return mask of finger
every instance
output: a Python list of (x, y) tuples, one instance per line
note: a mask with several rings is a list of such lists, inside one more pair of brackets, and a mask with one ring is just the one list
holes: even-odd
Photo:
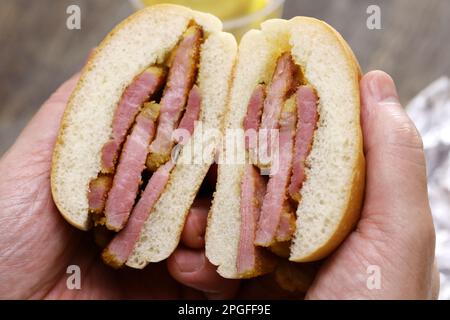
[(43, 105), (22, 132), (13, 148), (18, 150), (18, 152), (26, 152), (23, 154), (28, 154), (30, 151), (30, 147), (35, 147), (40, 150), (47, 150), (51, 151), (57, 135), (64, 110), (70, 95), (74, 89), (79, 77), (78, 73), (71, 78), (59, 87)]
[(43, 105), (35, 117), (34, 122), (39, 124), (43, 122), (49, 123), (50, 122), (59, 125), (62, 115), (67, 104), (70, 96), (74, 90), (79, 79), (81, 73), (77, 73), (68, 80), (61, 85), (49, 98)]
[(229, 299), (234, 297), (237, 291), (239, 285), (239, 281), (226, 279), (222, 278), (216, 271), (216, 267), (211, 264), (207, 259), (203, 251), (196, 251), (182, 248), (178, 248), (168, 260), (168, 269), (173, 278), (185, 285), (204, 292), (209, 299)]
[[(23, 130), (11, 148), (6, 152), (2, 158), (5, 162), (12, 161), (16, 161), (13, 159), (21, 159), (25, 160), (30, 158), (22, 156), (31, 154), (35, 155), (34, 159), (41, 165), (43, 171), (48, 171), (50, 164), (53, 147), (55, 143), (64, 109), (70, 94), (74, 88), (78, 78), (77, 74), (68, 81), (63, 84), (43, 105)], [(24, 164), (30, 165), (29, 161)]]
[(267, 300), (265, 299), (278, 300), (282, 299), (285, 300), (295, 300), (304, 299), (305, 293), (297, 291), (292, 292), (284, 289), (278, 284), (275, 278), (274, 274), (268, 274), (263, 276), (251, 279), (241, 284), (241, 285), (237, 299), (254, 300)]
[[(30, 145), (37, 145), (40, 150), (44, 150), (46, 145), (53, 147), (63, 114), (68, 101), (71, 94), (75, 88), (81, 73), (77, 73), (59, 87), (42, 106), (19, 136), (17, 142), (20, 143), (14, 147), (19, 148), (29, 148)], [(87, 61), (95, 55), (95, 48), (88, 53)], [(39, 147), (44, 143), (44, 148)]]
[(181, 295), (182, 299), (187, 300), (203, 300), (205, 299), (205, 295), (200, 291), (189, 287), (183, 286), (181, 290)]
[(435, 300), (437, 300), (439, 296), (440, 286), (440, 275), (438, 267), (436, 258), (435, 258), (433, 266), (432, 282), (431, 291), (431, 298)]
[(421, 139), (414, 125), (400, 104), (393, 80), (385, 72), (375, 71), (367, 74), (361, 81), (362, 117), (361, 116), (364, 141), (364, 146), (367, 164), (367, 177), (365, 201), (362, 219), (368, 219), (383, 230), (395, 233), (400, 229), (417, 232), (416, 227), (422, 226), (429, 229), (421, 230), (431, 234), (432, 222), (428, 204), (425, 159)]
[(210, 202), (208, 199), (201, 199), (195, 201), (190, 210), (181, 236), (181, 243), (186, 246), (190, 248), (196, 249), (200, 249), (204, 247), (205, 243), (204, 237), (206, 228), (207, 218)]

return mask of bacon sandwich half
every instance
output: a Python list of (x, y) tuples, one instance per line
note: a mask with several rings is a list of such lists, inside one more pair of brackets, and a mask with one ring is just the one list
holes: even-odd
[(103, 252), (103, 260), (114, 267), (129, 266), (141, 269), (150, 262), (160, 261), (168, 257), (177, 246), (187, 213), (208, 170), (214, 159), (215, 148), (203, 148), (211, 137), (203, 133), (212, 128), (221, 135), (237, 48), (235, 37), (222, 31), (222, 23), (214, 16), (176, 5), (155, 5), (137, 12), (115, 27), (95, 50), (83, 71), (65, 111), (53, 156), (51, 180), (53, 198), (60, 212), (69, 223), (82, 230), (87, 230), (96, 224), (115, 233)]
[[(364, 189), (365, 169), (360, 121), (360, 103), (359, 88), (360, 70), (357, 60), (346, 42), (332, 27), (321, 21), (305, 17), (297, 17), (290, 20), (273, 19), (263, 22), (260, 30), (252, 30), (244, 35), (239, 45), (237, 61), (230, 93), (229, 108), (225, 121), (225, 140), (221, 152), (215, 196), (209, 215), (206, 237), (206, 255), (212, 263), (218, 266), (218, 272), (225, 278), (250, 278), (273, 271), (280, 256), (294, 262), (312, 262), (326, 257), (338, 246), (353, 228), (359, 216)], [(228, 138), (228, 132), (240, 131), (244, 133), (232, 135), (235, 139)]]

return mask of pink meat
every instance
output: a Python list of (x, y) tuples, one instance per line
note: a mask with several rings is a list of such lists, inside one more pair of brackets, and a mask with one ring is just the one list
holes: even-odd
[(153, 207), (163, 191), (168, 181), (170, 173), (174, 165), (173, 162), (169, 161), (158, 169), (151, 177), (141, 197), (133, 210), (129, 220), (125, 228), (118, 233), (109, 244), (103, 253), (104, 260), (115, 267), (120, 267), (126, 262), (134, 247), (134, 246), (138, 239), (144, 223), (147, 219)]
[(255, 87), (255, 88), (251, 96), (249, 101), (246, 115), (244, 119), (243, 126), (244, 124), (244, 130), (252, 129), (256, 131), (259, 130), (261, 120), (261, 116), (264, 103), (265, 96), (264, 85), (260, 84)]
[(107, 173), (113, 173), (115, 169), (115, 163), (119, 155), (121, 145), (125, 140), (128, 131), (134, 122), (135, 118), (144, 102), (148, 100), (162, 86), (164, 79), (164, 74), (163, 69), (156, 67), (150, 67), (135, 78), (131, 84), (125, 89), (114, 115), (112, 126), (112, 139), (103, 146), (101, 158), (102, 168), (102, 172)]
[(264, 85), (259, 84), (261, 85), (257, 85), (252, 94), (249, 101), (246, 115), (243, 122), (244, 128), (246, 135), (246, 139), (245, 141), (246, 147), (249, 151), (250, 156), (254, 159), (256, 155), (257, 147), (257, 135), (260, 125), (265, 96), (265, 89)]
[[(277, 63), (270, 85), (268, 86), (266, 100), (265, 98), (260, 130), (279, 129), (279, 121), (283, 105), (286, 98), (296, 85), (298, 80), (298, 69), (294, 62), (290, 53), (284, 53), (278, 58)], [(270, 148), (271, 135), (267, 131), (267, 138), (260, 141), (260, 147), (259, 154), (267, 156), (271, 155)]]
[(177, 126), (186, 103), (187, 97), (194, 81), (198, 65), (200, 46), (202, 39), (202, 29), (198, 26), (192, 26), (186, 30), (183, 38), (174, 52), (174, 58), (168, 76), (167, 84), (160, 102), (161, 106), (161, 112), (159, 122), (155, 139), (150, 146), (150, 153), (148, 163), (148, 167), (153, 168), (159, 166), (161, 161), (169, 157), (173, 145), (172, 134)]
[(112, 187), (109, 193), (105, 208), (106, 225), (108, 229), (118, 231), (123, 228), (134, 204), (141, 180), (141, 174), (145, 166), (145, 162), (148, 151), (148, 146), (154, 135), (155, 131), (155, 124), (157, 113), (152, 113), (151, 107), (145, 107), (141, 113), (137, 116), (136, 122), (131, 133), (126, 140), (114, 178)]
[(100, 175), (97, 178), (92, 180), (89, 185), (88, 201), (89, 207), (89, 211), (97, 214), (101, 214), (104, 209), (107, 196), (112, 184), (112, 177), (109, 175)]
[(280, 220), (287, 195), (287, 189), (291, 172), (294, 140), (293, 139), (296, 121), (295, 110), (289, 110), (281, 113), (280, 126), (279, 161), (278, 170), (271, 175), (267, 187), (267, 191), (264, 197), (262, 208), (255, 239), (255, 244), (261, 246), (270, 246), (275, 240), (277, 230)]
[(261, 205), (265, 194), (265, 181), (256, 168), (252, 164), (246, 165), (241, 186), (240, 210), (241, 220), (240, 235), (237, 260), (237, 271), (240, 275), (244, 275), (254, 270), (255, 266), (258, 248), (255, 247), (254, 242), (257, 222), (259, 218)]
[(300, 190), (305, 179), (305, 161), (311, 149), (313, 141), (314, 134), (319, 116), (317, 108), (318, 99), (313, 89), (308, 86), (300, 86), (296, 93), (298, 122), (295, 137), (295, 141), (293, 167), (291, 181), (288, 190), (291, 197), (299, 202), (300, 198)]
[[(199, 88), (195, 84), (190, 92), (185, 112), (179, 124), (178, 129), (182, 129), (187, 131), (191, 135), (193, 134), (195, 122), (198, 120), (201, 108), (201, 97)], [(179, 142), (184, 142), (182, 141), (176, 141)]]

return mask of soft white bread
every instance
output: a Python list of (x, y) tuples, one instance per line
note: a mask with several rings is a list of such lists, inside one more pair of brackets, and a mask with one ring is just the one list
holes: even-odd
[[(139, 11), (125, 20), (112, 30), (95, 51), (82, 72), (79, 82), (69, 101), (65, 111), (53, 156), (51, 179), (53, 198), (59, 210), (68, 222), (80, 229), (87, 230), (90, 226), (87, 195), (89, 183), (100, 171), (100, 155), (102, 146), (109, 140), (112, 133), (112, 121), (115, 109), (124, 90), (131, 82), (135, 76), (152, 64), (162, 63), (177, 43), (190, 21), (194, 20), (203, 27), (206, 39), (202, 54), (202, 63), (199, 83), (200, 89), (203, 94), (202, 117), (207, 118), (210, 124), (214, 125), (220, 122), (220, 117), (225, 107), (226, 93), (228, 86), (229, 76), (236, 48), (235, 40), (231, 35), (221, 32), (222, 23), (214, 16), (194, 11), (184, 7), (172, 5), (156, 5)], [(188, 197), (179, 195), (184, 201), (178, 199), (171, 208), (171, 213), (176, 212), (182, 216), (189, 207), (192, 195), (207, 169), (206, 165), (195, 170), (178, 168), (174, 173), (174, 177), (169, 184), (170, 194), (159, 202), (157, 208), (167, 208), (167, 201), (171, 201), (176, 192), (189, 193)], [(189, 171), (186, 181), (181, 183), (181, 176)]]
[[(307, 82), (315, 88), (320, 99), (318, 107), (320, 116), (318, 126), (314, 136), (313, 147), (307, 159), (306, 180), (301, 190), (301, 201), (297, 210), (297, 227), (291, 247), (290, 260), (300, 262), (313, 261), (323, 258), (337, 247), (355, 224), (358, 218), (361, 205), (364, 185), (364, 161), (360, 123), (359, 77), (360, 71), (358, 64), (350, 48), (338, 33), (326, 23), (312, 18), (297, 17), (288, 21), (279, 19), (269, 20), (263, 23), (260, 31), (253, 30), (244, 35), (239, 46), (238, 60), (231, 92), (227, 128), (242, 128), (250, 96), (256, 84), (261, 81), (268, 82), (274, 69), (275, 62), (280, 53), (290, 51), (296, 64), (300, 66)], [(242, 165), (227, 164), (219, 166), (217, 187), (209, 218), (206, 236), (206, 255), (212, 263), (218, 266), (218, 273), (227, 278), (237, 278), (236, 261), (240, 230), (239, 198), (242, 175)], [(261, 272), (255, 269), (255, 276)]]

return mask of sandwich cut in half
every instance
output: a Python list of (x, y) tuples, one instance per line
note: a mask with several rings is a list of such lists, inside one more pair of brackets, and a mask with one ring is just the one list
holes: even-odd
[(274, 19), (263, 22), (260, 30), (251, 30), (244, 35), (239, 45), (225, 125), (225, 138), (220, 151), (217, 186), (209, 215), (206, 236), (206, 256), (218, 269), (218, 273), (226, 278), (250, 278), (273, 271), (282, 257), (293, 262), (313, 262), (326, 257), (343, 241), (358, 220), (364, 190), (365, 168), (360, 120), (360, 103), (359, 88), (360, 68), (349, 46), (335, 30), (324, 22), (312, 18), (298, 17), (289, 20)]
[(89, 230), (93, 225), (102, 226), (115, 233), (103, 252), (103, 260), (114, 267), (126, 265), (136, 268), (143, 268), (150, 262), (160, 261), (168, 257), (178, 244), (186, 216), (215, 156), (215, 148), (204, 148), (205, 145), (216, 145), (210, 140), (220, 137), (202, 134), (205, 130), (214, 129), (220, 135), (225, 113), (237, 47), (234, 37), (222, 31), (222, 23), (214, 16), (176, 5), (155, 5), (137, 12), (115, 27), (95, 50), (84, 69), (65, 111), (53, 156), (51, 182), (53, 198), (60, 212), (69, 223), (82, 230)]

